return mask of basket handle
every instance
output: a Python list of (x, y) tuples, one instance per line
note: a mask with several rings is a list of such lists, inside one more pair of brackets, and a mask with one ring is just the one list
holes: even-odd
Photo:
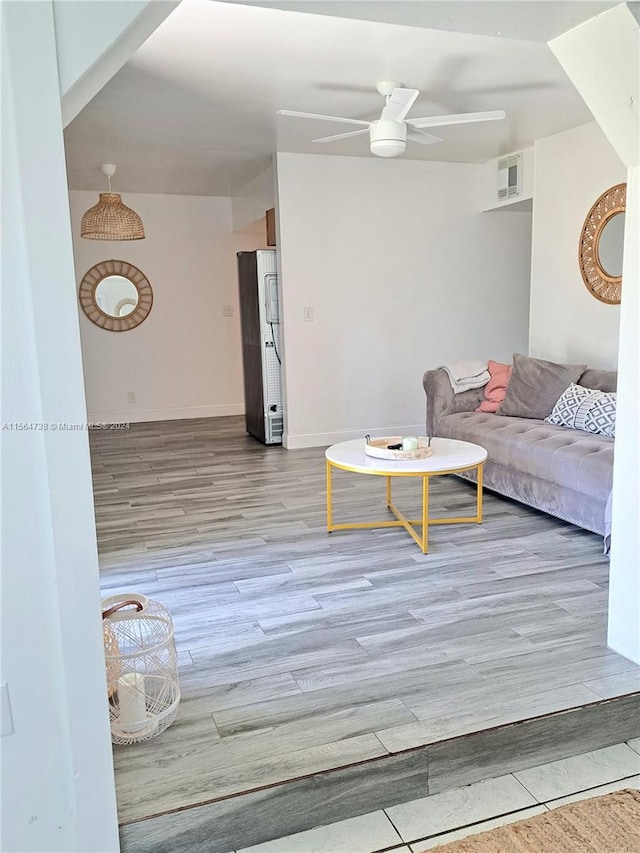
[(116, 612), (124, 607), (132, 605), (136, 607), (137, 612), (140, 612), (143, 608), (142, 603), (136, 600), (125, 600), (114, 605), (106, 610), (102, 612), (102, 619), (104, 620), (108, 618)]

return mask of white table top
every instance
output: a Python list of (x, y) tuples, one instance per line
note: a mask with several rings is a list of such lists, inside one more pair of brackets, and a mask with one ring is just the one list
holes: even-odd
[(432, 455), (424, 459), (391, 461), (377, 458), (366, 455), (364, 438), (339, 443), (331, 446), (324, 452), (327, 460), (345, 469), (363, 473), (389, 475), (415, 475), (453, 470), (462, 470), (476, 466), (487, 459), (487, 451), (480, 446), (469, 442), (435, 437), (431, 441)]

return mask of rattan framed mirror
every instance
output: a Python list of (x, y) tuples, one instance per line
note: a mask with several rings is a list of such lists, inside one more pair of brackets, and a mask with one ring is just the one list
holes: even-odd
[(100, 262), (89, 269), (82, 278), (79, 290), (79, 300), (83, 311), (90, 321), (108, 331), (120, 332), (130, 330), (140, 325), (149, 316), (153, 303), (153, 291), (147, 278), (140, 269), (126, 261), (112, 259)]
[(592, 295), (601, 302), (609, 304), (619, 304), (621, 300), (624, 221), (626, 206), (626, 183), (621, 183), (605, 191), (596, 201), (589, 211), (584, 223), (580, 238), (579, 249), (579, 265), (584, 284)]

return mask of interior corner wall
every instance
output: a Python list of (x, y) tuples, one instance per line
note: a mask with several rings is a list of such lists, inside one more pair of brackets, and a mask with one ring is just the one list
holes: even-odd
[(71, 3), (64, 0), (53, 0), (53, 10), (56, 34), (58, 71), (61, 95), (66, 93), (72, 86), (126, 31), (149, 4), (149, 0), (130, 0), (126, 3), (119, 3), (81, 2)]
[(54, 17), (58, 74), (64, 127), (68, 125), (130, 57), (135, 51), (176, 7), (181, 0), (128, 0), (124, 2), (105, 2), (101, 0), (50, 0)]
[(594, 298), (583, 283), (578, 263), (578, 250), (581, 231), (588, 212), (600, 194), (612, 186), (626, 180), (626, 169), (599, 126), (595, 122), (535, 141), (535, 175), (532, 237), (530, 355), (555, 361), (585, 363), (594, 368), (617, 369), (620, 307), (603, 303)]
[(267, 168), (241, 188), (235, 192), (231, 200), (232, 206), (232, 218), (234, 231), (239, 231), (249, 225), (263, 219), (267, 210), (275, 206), (275, 183), (274, 166), (272, 162)]
[(267, 233), (266, 218), (264, 215), (262, 218), (252, 222), (234, 232), (234, 236), (237, 247), (237, 251), (251, 251), (271, 248), (267, 244)]
[[(468, 358), (510, 360), (514, 351), (526, 351), (528, 327), (531, 213), (479, 212), (476, 187), (479, 165), (339, 156), (278, 154), (277, 161), (287, 414), (286, 446), (290, 448), (326, 444), (370, 433), (425, 432), (425, 399), (421, 380), (426, 369)], [(305, 320), (305, 308), (312, 308), (313, 321)]]
[[(112, 242), (87, 240), (79, 237), (81, 214), (97, 202), (97, 193), (74, 191), (70, 193), (77, 286), (90, 266), (110, 258), (126, 260), (140, 268), (150, 281), (155, 299), (150, 315), (140, 326), (120, 334), (99, 329), (80, 310), (80, 321), (88, 413), (92, 421), (146, 421), (241, 414), (244, 410), (238, 295), (235, 254), (247, 242), (232, 232), (230, 198), (140, 194), (125, 194), (123, 200), (141, 215), (147, 238), (138, 241)], [(233, 317), (223, 316), (224, 305), (232, 306)], [(128, 391), (136, 395), (136, 403), (128, 403)]]

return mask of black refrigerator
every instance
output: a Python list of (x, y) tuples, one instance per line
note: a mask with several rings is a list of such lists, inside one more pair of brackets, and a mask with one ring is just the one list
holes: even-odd
[(280, 328), (279, 283), (276, 268), (276, 251), (271, 249), (237, 253), (244, 381), (246, 431), (264, 444), (281, 444), (283, 431), (282, 369), (281, 361), (282, 357)]

